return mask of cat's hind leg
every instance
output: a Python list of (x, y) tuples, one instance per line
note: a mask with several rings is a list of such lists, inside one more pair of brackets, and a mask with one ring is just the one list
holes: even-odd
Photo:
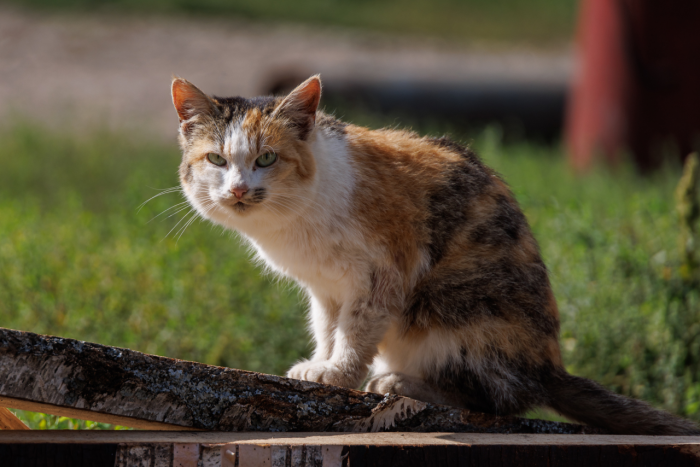
[(399, 373), (386, 373), (375, 377), (368, 382), (365, 388), (365, 391), (380, 394), (395, 394), (430, 403), (460, 407), (459, 397), (440, 390), (432, 385), (419, 378)]

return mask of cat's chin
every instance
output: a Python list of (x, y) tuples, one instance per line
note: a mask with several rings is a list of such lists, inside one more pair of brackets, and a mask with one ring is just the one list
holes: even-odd
[(234, 212), (238, 214), (245, 214), (249, 212), (250, 212), (253, 207), (254, 206), (244, 203), (240, 202), (236, 202), (238, 203), (228, 205), (233, 212)]

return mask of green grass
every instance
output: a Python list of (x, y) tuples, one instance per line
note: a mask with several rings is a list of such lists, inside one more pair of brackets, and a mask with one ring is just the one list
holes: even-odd
[(547, 44), (569, 41), (572, 36), (577, 0), (343, 0), (235, 0), (156, 0), (145, 2), (138, 0), (5, 0), (6, 3), (55, 11), (82, 12), (109, 12), (184, 15), (220, 19), (237, 18), (269, 23), (272, 29), (276, 22), (298, 22), (321, 27), (341, 26), (368, 31), (438, 37), (459, 41), (512, 42), (534, 44)]
[(164, 188), (175, 185), (179, 155), (176, 147), (157, 147), (144, 143), (130, 143), (107, 133), (80, 140), (45, 133), (39, 128), (23, 127), (3, 132), (0, 142), (0, 326), (68, 337), (135, 349), (145, 352), (220, 365), (281, 374), (294, 361), (309, 353), (302, 300), (294, 288), (260, 276), (258, 269), (248, 260), (249, 253), (229, 234), (205, 224), (193, 224), (181, 237), (169, 232), (186, 211), (167, 219), (167, 214), (148, 223), (153, 217), (182, 200), (178, 194), (161, 195), (137, 211), (140, 204)]
[[(123, 138), (113, 133), (93, 134), (79, 139), (27, 124), (0, 131), (0, 326), (126, 347), (155, 354), (281, 375), (295, 360), (309, 354), (309, 336), (305, 329), (304, 300), (294, 287), (260, 275), (246, 251), (230, 234), (204, 223), (193, 223), (181, 237), (169, 232), (182, 214), (151, 218), (182, 201), (177, 193), (157, 197), (138, 210), (140, 204), (163, 189), (177, 184), (178, 148)], [(648, 400), (660, 407), (700, 420), (698, 289), (679, 279), (678, 229), (672, 194), (680, 173), (669, 169), (651, 178), (640, 178), (628, 166), (611, 173), (602, 169), (580, 178), (569, 172), (561, 149), (522, 143), (502, 145), (496, 131), (488, 131), (476, 137), (473, 143), (487, 163), (501, 172), (514, 189), (540, 243), (561, 311), (563, 353), (568, 370), (594, 379), (619, 392)], [(34, 427), (68, 427), (75, 420), (20, 414)], [(82, 424), (83, 428), (106, 428), (98, 424)]]

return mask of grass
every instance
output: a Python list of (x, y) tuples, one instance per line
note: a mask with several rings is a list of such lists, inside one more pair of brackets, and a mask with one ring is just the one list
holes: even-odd
[(171, 231), (185, 211), (168, 219), (167, 214), (149, 223), (153, 217), (182, 200), (176, 194), (157, 197), (138, 210), (139, 205), (163, 188), (176, 185), (177, 149), (126, 142), (115, 135), (103, 134), (80, 140), (61, 137), (36, 128), (24, 127), (6, 131), (0, 138), (0, 262), (0, 315), (3, 327), (46, 333), (136, 349), (144, 352), (272, 373), (283, 373), (290, 363), (309, 353), (301, 299), (293, 287), (260, 277), (259, 270), (248, 261), (248, 253), (229, 234), (205, 224), (194, 224), (180, 237)]
[[(165, 194), (137, 207), (163, 189), (177, 185), (178, 149), (105, 132), (76, 138), (27, 124), (0, 131), (0, 326), (126, 347), (154, 354), (282, 375), (295, 360), (310, 353), (304, 317), (304, 299), (293, 286), (262, 276), (243, 247), (228, 233), (204, 223), (195, 223), (179, 236), (177, 222), (186, 211), (167, 217), (178, 208), (153, 217), (182, 201), (178, 194)], [(627, 166), (614, 172), (596, 170), (582, 178), (570, 173), (560, 148), (521, 143), (503, 145), (497, 131), (486, 131), (472, 141), (487, 163), (502, 173), (514, 190), (541, 245), (561, 311), (563, 356), (570, 372), (590, 377), (621, 393), (639, 397), (668, 410), (700, 420), (700, 386), (697, 380), (700, 321), (698, 288), (681, 280), (673, 191), (680, 174), (671, 168), (650, 178), (640, 178)], [(19, 414), (34, 428), (76, 427), (77, 421), (26, 413)], [(83, 428), (110, 428), (101, 424), (81, 424)]]
[(571, 40), (577, 5), (577, 0), (331, 0), (300, 0), (292, 2), (284, 0), (157, 0), (146, 2), (135, 0), (4, 0), (8, 3), (60, 12), (92, 12), (184, 15), (220, 19), (236, 18), (270, 23), (273, 28), (276, 22), (296, 22), (318, 27), (340, 26), (368, 31), (438, 37), (461, 42), (512, 42), (537, 45), (558, 43)]

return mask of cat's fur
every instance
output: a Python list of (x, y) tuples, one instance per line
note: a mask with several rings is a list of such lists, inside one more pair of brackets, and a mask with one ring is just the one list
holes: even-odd
[[(527, 223), (507, 185), (470, 150), (445, 138), (420, 137), (407, 131), (371, 130), (341, 122), (317, 110), (321, 92), (321, 80), (315, 75), (285, 97), (233, 98), (208, 97), (188, 81), (177, 78), (172, 83), (173, 100), (180, 119), (180, 142), (184, 153), (179, 176), (188, 200), (206, 218), (243, 234), (269, 268), (300, 283), (311, 299), (310, 316), (316, 347), (312, 358), (289, 369), (289, 377), (355, 388), (373, 371), (367, 390), (378, 393), (395, 393), (430, 402), (453, 405), (495, 414), (518, 414), (536, 406), (548, 406), (569, 418), (623, 434), (697, 434), (694, 424), (655, 409), (645, 403), (616, 395), (593, 381), (567, 374), (563, 366), (558, 342), (559, 316), (546, 269)], [(267, 152), (276, 152), (278, 160), (268, 168), (256, 167), (254, 159)], [(222, 168), (208, 161), (207, 153), (217, 153), (227, 161)]]

